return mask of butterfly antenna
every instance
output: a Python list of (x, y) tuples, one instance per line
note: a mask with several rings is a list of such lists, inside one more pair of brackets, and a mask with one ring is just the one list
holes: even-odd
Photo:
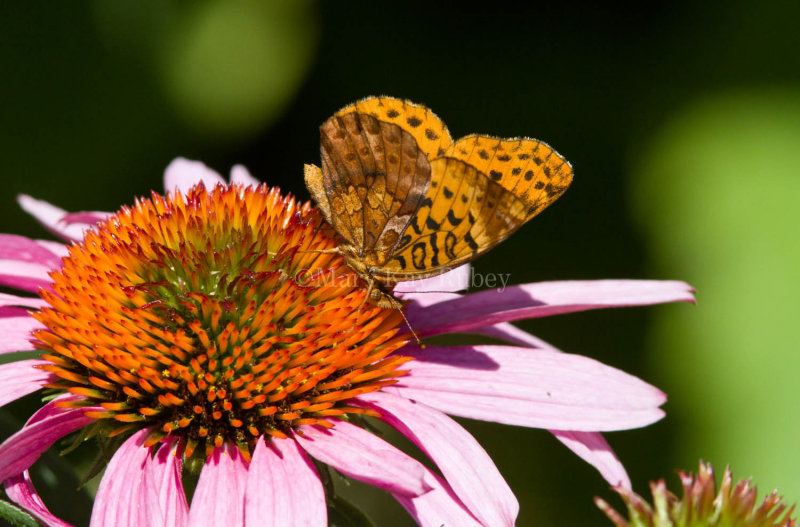
[[(458, 294), (462, 292), (466, 292), (466, 288), (462, 290), (458, 291), (443, 291), (445, 290), (439, 291), (434, 290), (422, 291), (413, 291), (413, 294), (426, 293), (451, 293)], [(401, 293), (405, 293), (407, 292), (403, 292)]]
[[(330, 249), (309, 249), (297, 251), (299, 253), (305, 253), (314, 252), (324, 254), (342, 254), (338, 247)], [(326, 223), (324, 219), (320, 219), (314, 231), (311, 239), (309, 245), (316, 239), (316, 237), (321, 231)]]
[(427, 346), (423, 343), (422, 343), (419, 337), (412, 327), (403, 310), (403, 306), (397, 299), (392, 296), (389, 296), (397, 311), (399, 311), (405, 322), (410, 332), (413, 336), (416, 341), (419, 348), (424, 350)]
[(321, 232), (323, 225), (325, 222), (325, 220), (321, 218), (317, 225), (315, 229), (312, 237), (310, 243), (314, 241), (318, 233)]
[[(414, 330), (406, 316), (403, 310), (403, 304), (399, 302), (396, 298), (391, 295), (387, 294), (385, 295), (389, 300), (392, 305), (401, 315), (405, 322), (405, 323), (420, 349), (425, 349), (425, 344), (421, 342), (420, 338)], [(369, 298), (375, 284), (374, 279), (370, 279), (369, 282), (367, 292), (359, 308), (365, 304)]]
[(310, 249), (304, 250), (298, 250), (297, 253), (309, 253), (332, 254), (342, 254), (338, 247), (330, 249), (318, 249), (314, 250)]

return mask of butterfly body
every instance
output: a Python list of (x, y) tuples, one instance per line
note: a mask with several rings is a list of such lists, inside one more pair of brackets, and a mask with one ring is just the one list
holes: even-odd
[(468, 136), (453, 142), (445, 125), (427, 108), (410, 102), (387, 97), (371, 97), (340, 110), (320, 127), (322, 168), (306, 165), (305, 178), (308, 189), (328, 223), (341, 238), (338, 249), (347, 265), (367, 283), (370, 303), (386, 307), (399, 305), (390, 292), (396, 283), (435, 276), (472, 260), (504, 239), (562, 194), (571, 182), (572, 170), (568, 162), (546, 144), (532, 139), (502, 139), (478, 135)]

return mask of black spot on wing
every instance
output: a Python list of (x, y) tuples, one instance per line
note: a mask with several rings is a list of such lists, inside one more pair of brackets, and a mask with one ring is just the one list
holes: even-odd
[(411, 236), (408, 234), (404, 234), (398, 243), (396, 250), (399, 250), (403, 248), (409, 244), (411, 240)]
[(478, 252), (479, 246), (469, 232), (468, 232), (464, 235), (463, 239), (472, 250), (474, 254)]
[(457, 256), (454, 251), (455, 246), (457, 242), (457, 237), (451, 232), (447, 232), (445, 237), (444, 250), (446, 255), (449, 260), (455, 260)]
[(422, 270), (426, 269), (425, 261), (426, 257), (427, 249), (426, 250), (427, 244), (423, 242), (419, 242), (414, 244), (412, 248), (412, 265), (418, 270)]
[(440, 265), (438, 260), (439, 252), (437, 241), (437, 234), (433, 233), (430, 237), (431, 243), (430, 241), (430, 246), (432, 250), (431, 261), (431, 267), (437, 267)]
[(453, 210), (449, 210), (447, 215), (447, 219), (450, 224), (454, 227), (458, 226), (463, 220), (463, 216), (462, 218), (456, 218), (455, 213), (454, 215)]

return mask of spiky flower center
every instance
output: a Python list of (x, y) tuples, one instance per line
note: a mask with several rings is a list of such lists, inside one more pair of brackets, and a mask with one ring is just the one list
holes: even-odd
[(52, 290), (41, 293), (50, 306), (33, 315), (48, 328), (34, 335), (51, 364), (43, 367), (61, 378), (48, 387), (82, 397), (59, 403), (63, 406), (99, 406), (104, 409), (87, 414), (113, 425), (112, 435), (148, 427), (150, 445), (168, 436), (181, 438), (187, 457), (197, 450), (207, 453), (229, 441), (247, 456), (260, 435), (284, 437), (301, 424), (331, 425), (328, 418), (366, 411), (348, 404), (348, 399), (394, 383), (406, 358), (391, 353), (406, 342), (396, 335), (401, 314), (364, 303), (365, 292), (339, 255), (328, 252), (336, 244), (314, 210), (265, 187), (218, 186), (209, 192), (201, 184), (185, 195), (151, 195), (102, 222), (77, 245), (73, 245), (60, 270), (52, 274)]
[(601, 499), (595, 497), (595, 503), (617, 527), (693, 527), (697, 526), (720, 527), (797, 527), (797, 520), (793, 516), (795, 505), (789, 506), (775, 491), (765, 496), (761, 504), (757, 502), (758, 492), (751, 480), (740, 480), (735, 484), (729, 467), (725, 469), (721, 482), (717, 486), (713, 466), (701, 461), (696, 475), (679, 471), (684, 496), (679, 497), (669, 491), (664, 480), (651, 482), (650, 486), (653, 497), (652, 505), (632, 490), (621, 487), (614, 488), (627, 506), (628, 520)]

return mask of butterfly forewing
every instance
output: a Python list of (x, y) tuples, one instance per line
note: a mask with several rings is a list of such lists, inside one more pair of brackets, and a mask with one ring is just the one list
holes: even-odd
[(324, 190), (331, 216), (329, 220), (336, 231), (366, 259), (368, 265), (379, 265), (387, 259), (426, 192), (430, 177), (430, 163), (411, 134), (394, 124), (379, 120), (371, 115), (354, 112), (335, 115), (321, 126), (322, 186)]

